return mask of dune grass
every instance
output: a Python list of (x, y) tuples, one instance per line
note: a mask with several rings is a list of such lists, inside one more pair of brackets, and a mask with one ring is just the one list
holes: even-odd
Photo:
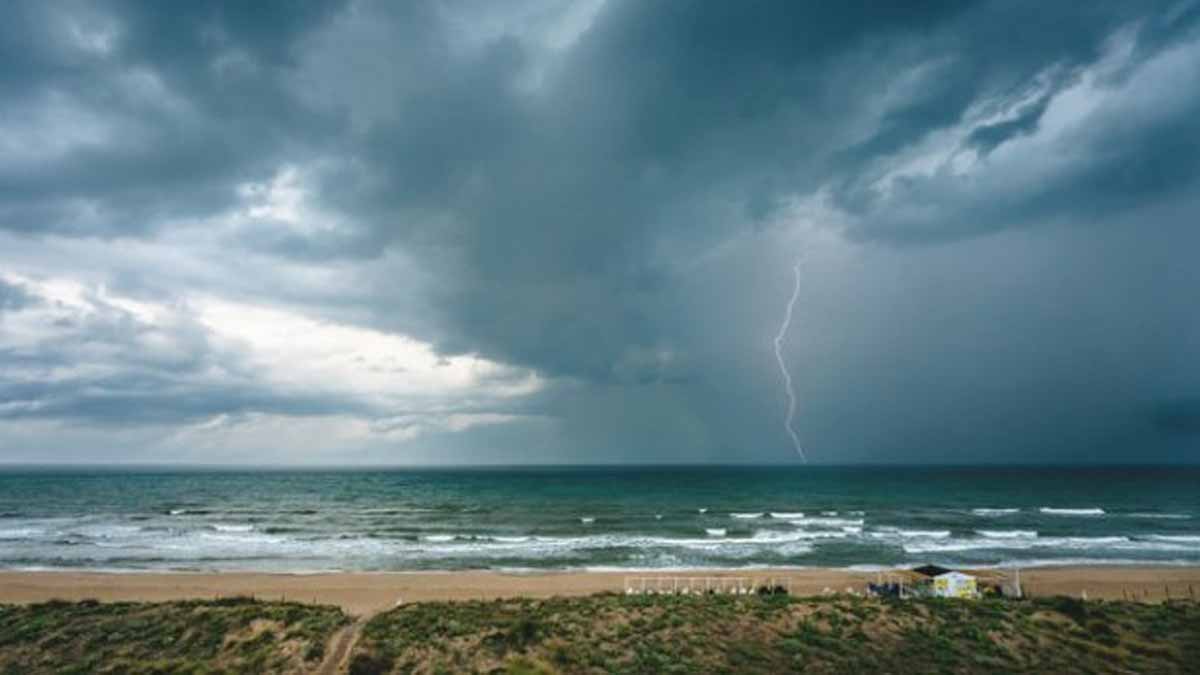
[[(1157, 605), (1053, 598), (1023, 601), (891, 601), (846, 597), (792, 598), (785, 596), (630, 596), (604, 594), (583, 598), (421, 603), (399, 607), (374, 617), (363, 629), (349, 662), (353, 674), (478, 672), (519, 674), (574, 673), (852, 673), (1130, 672), (1179, 673), (1200, 671), (1200, 605), (1184, 601)], [(0, 606), (0, 673), (302, 673), (315, 671), (333, 634), (350, 619), (335, 607), (236, 599), (158, 603), (51, 602), (28, 606)]]
[(366, 625), (351, 657), (352, 674), (496, 672), (503, 673), (670, 673), (889, 672), (894, 673), (1091, 672), (1196, 672), (1200, 667), (1200, 607), (1192, 602), (1161, 605), (1081, 601), (1064, 598), (1023, 601), (890, 601), (845, 597), (797, 599), (784, 596), (627, 596), (607, 594), (581, 598), (413, 604), (380, 614)]
[(350, 619), (335, 607), (282, 602), (260, 602), (245, 597), (218, 600), (147, 603), (51, 602), (25, 606), (0, 606), (0, 673), (7, 675), (49, 673), (308, 673), (322, 660), (328, 638)]

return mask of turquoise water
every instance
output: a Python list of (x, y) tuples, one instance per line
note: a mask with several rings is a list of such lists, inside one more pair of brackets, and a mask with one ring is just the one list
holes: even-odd
[(927, 562), (974, 565), (1145, 562), (1168, 564), (1200, 563), (1200, 468), (954, 468), (706, 467), (702, 468), (554, 468), (356, 471), (126, 471), (8, 469), (0, 471), (0, 568), (39, 568), (317, 571), (322, 570), (521, 569), (663, 569), (689, 567), (832, 566), (896, 566)]

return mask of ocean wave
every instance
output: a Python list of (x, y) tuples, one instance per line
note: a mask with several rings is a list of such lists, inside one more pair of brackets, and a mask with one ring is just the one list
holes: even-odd
[(1195, 566), (1195, 560), (1176, 559), (1099, 558), (1095, 557), (1062, 557), (1060, 558), (1012, 558), (995, 563), (975, 564), (971, 566), (978, 569), (1010, 570), (1015, 567), (1027, 568), (1081, 566), (1135, 566), (1162, 567)]
[(189, 567), (236, 569), (318, 567), (440, 569), (500, 565), (559, 569), (587, 565), (590, 561), (661, 560), (669, 556), (692, 568), (726, 566), (732, 561), (800, 562), (799, 558), (823, 547), (832, 552), (845, 550), (844, 546), (863, 546), (869, 551), (877, 542), (893, 545), (912, 556), (980, 550), (994, 550), (979, 562), (1017, 559), (1019, 551), (1045, 551), (1039, 558), (1063, 557), (1070, 554), (1107, 558), (1127, 557), (1158, 561), (1173, 551), (1193, 558), (1200, 553), (1200, 534), (1088, 537), (1038, 537), (1021, 530), (982, 530), (973, 535), (950, 535), (944, 530), (891, 527), (888, 531), (870, 530), (871, 538), (843, 530), (783, 529), (768, 523), (749, 534), (714, 527), (697, 537), (675, 537), (601, 532), (575, 536), (553, 536), (487, 533), (434, 533), (407, 539), (378, 539), (355, 533), (324, 534), (317, 536), (270, 536), (262, 532), (223, 532), (191, 528), (172, 538), (146, 536), (95, 542), (95, 546), (36, 544), (0, 548), (0, 564), (10, 566), (18, 559), (40, 565), (49, 561), (62, 566)]
[(46, 535), (46, 530), (39, 528), (10, 528), (6, 529), (0, 529), (0, 540), (10, 541), (26, 539)]
[(1039, 532), (1030, 530), (975, 530), (976, 534), (988, 538), (1004, 539), (1015, 538), (1021, 538), (1025, 539), (1032, 538), (1037, 538)]
[(801, 519), (805, 517), (804, 512), (770, 512), (771, 518), (784, 520), (795, 519)]
[(763, 517), (764, 513), (759, 512), (757, 513), (730, 513), (730, 516), (735, 519), (755, 519)]
[(1164, 551), (1196, 551), (1194, 547), (1181, 546), (1175, 543), (1136, 541), (1124, 536), (1100, 536), (1092, 537), (993, 538), (989, 537), (969, 538), (958, 538), (946, 540), (930, 541), (902, 542), (902, 547), (907, 553), (955, 552), (992, 549), (1005, 550), (1053, 549), (1083, 551), (1139, 551), (1143, 552)]
[(244, 546), (249, 548), (258, 545), (277, 545), (298, 542), (303, 543), (303, 540), (258, 533), (199, 531), (190, 536), (174, 540), (161, 540), (158, 545), (165, 548), (185, 548), (190, 547), (192, 541), (205, 541), (237, 547)]
[(595, 522), (595, 518), (593, 517), (582, 517), (579, 519), (582, 524), (591, 524)]
[(820, 517), (809, 517), (801, 519), (787, 521), (797, 527), (836, 527), (855, 526), (860, 527), (864, 525), (864, 520), (860, 518), (856, 519), (844, 518)]
[(828, 530), (822, 531), (802, 531), (793, 533), (793, 536), (799, 539), (804, 540), (837, 539), (847, 539), (858, 532), (853, 532)]
[(970, 511), (976, 516), (989, 517), (1003, 516), (1018, 513), (1022, 510), (1019, 508), (975, 508)]
[(1099, 516), (1107, 514), (1103, 509), (1094, 507), (1090, 508), (1066, 508), (1042, 507), (1038, 510), (1044, 514), (1048, 515), (1071, 516)]
[(218, 523), (210, 525), (215, 531), (228, 533), (249, 532), (254, 531), (255, 527), (249, 524), (227, 524)]
[(1152, 519), (1158, 519), (1181, 520), (1191, 519), (1193, 517), (1187, 514), (1171, 513), (1155, 513), (1140, 512), (1136, 513), (1122, 514), (1131, 518)]
[(261, 531), (268, 534), (294, 534), (308, 532), (312, 531), (307, 528), (295, 526), (269, 526), (261, 528)]
[(905, 529), (889, 526), (879, 526), (875, 532), (870, 533), (870, 536), (877, 538), (899, 537), (906, 538), (928, 538), (941, 539), (950, 537), (952, 533), (948, 530), (913, 530)]
[(100, 523), (102, 524), (80, 524), (73, 528), (73, 532), (93, 539), (118, 539), (134, 537), (142, 533), (149, 531), (147, 527), (139, 526)]
[(742, 557), (767, 552), (783, 554), (803, 554), (812, 550), (804, 533), (784, 533), (776, 531), (760, 531), (749, 537), (726, 537), (727, 531), (711, 527), (712, 533), (706, 530), (706, 538), (678, 538), (618, 535), (598, 535), (574, 537), (529, 537), (518, 540), (505, 540), (499, 537), (456, 538), (453, 542), (425, 543), (418, 547), (397, 548), (393, 553), (401, 555), (500, 558), (515, 558), (560, 557), (573, 553), (588, 554), (604, 550), (632, 550), (651, 555), (665, 555), (664, 550), (678, 549), (708, 555)]
[(1200, 543), (1200, 535), (1193, 534), (1187, 535), (1146, 535), (1138, 538), (1153, 541), (1176, 543)]

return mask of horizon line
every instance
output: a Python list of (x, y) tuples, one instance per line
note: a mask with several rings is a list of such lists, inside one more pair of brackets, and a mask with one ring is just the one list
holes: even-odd
[(1177, 461), (1133, 462), (1125, 460), (1116, 461), (994, 462), (856, 462), (831, 463), (791, 461), (769, 462), (642, 462), (484, 463), (343, 464), (327, 463), (313, 464), (261, 463), (147, 462), (9, 462), (0, 460), (0, 471), (27, 469), (54, 470), (59, 469), (114, 470), (152, 469), (163, 470), (230, 470), (307, 471), (441, 470), (566, 469), (649, 469), (726, 468), (739, 469), (791, 467), (799, 469), (866, 468), (894, 469), (903, 468), (952, 469), (978, 468), (987, 469), (1074, 468), (1200, 468), (1200, 462)]

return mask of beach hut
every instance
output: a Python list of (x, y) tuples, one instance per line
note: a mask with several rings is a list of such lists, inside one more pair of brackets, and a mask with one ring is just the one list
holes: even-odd
[(932, 592), (935, 597), (954, 598), (977, 598), (977, 582), (975, 577), (956, 571), (949, 571), (933, 577), (932, 582)]

